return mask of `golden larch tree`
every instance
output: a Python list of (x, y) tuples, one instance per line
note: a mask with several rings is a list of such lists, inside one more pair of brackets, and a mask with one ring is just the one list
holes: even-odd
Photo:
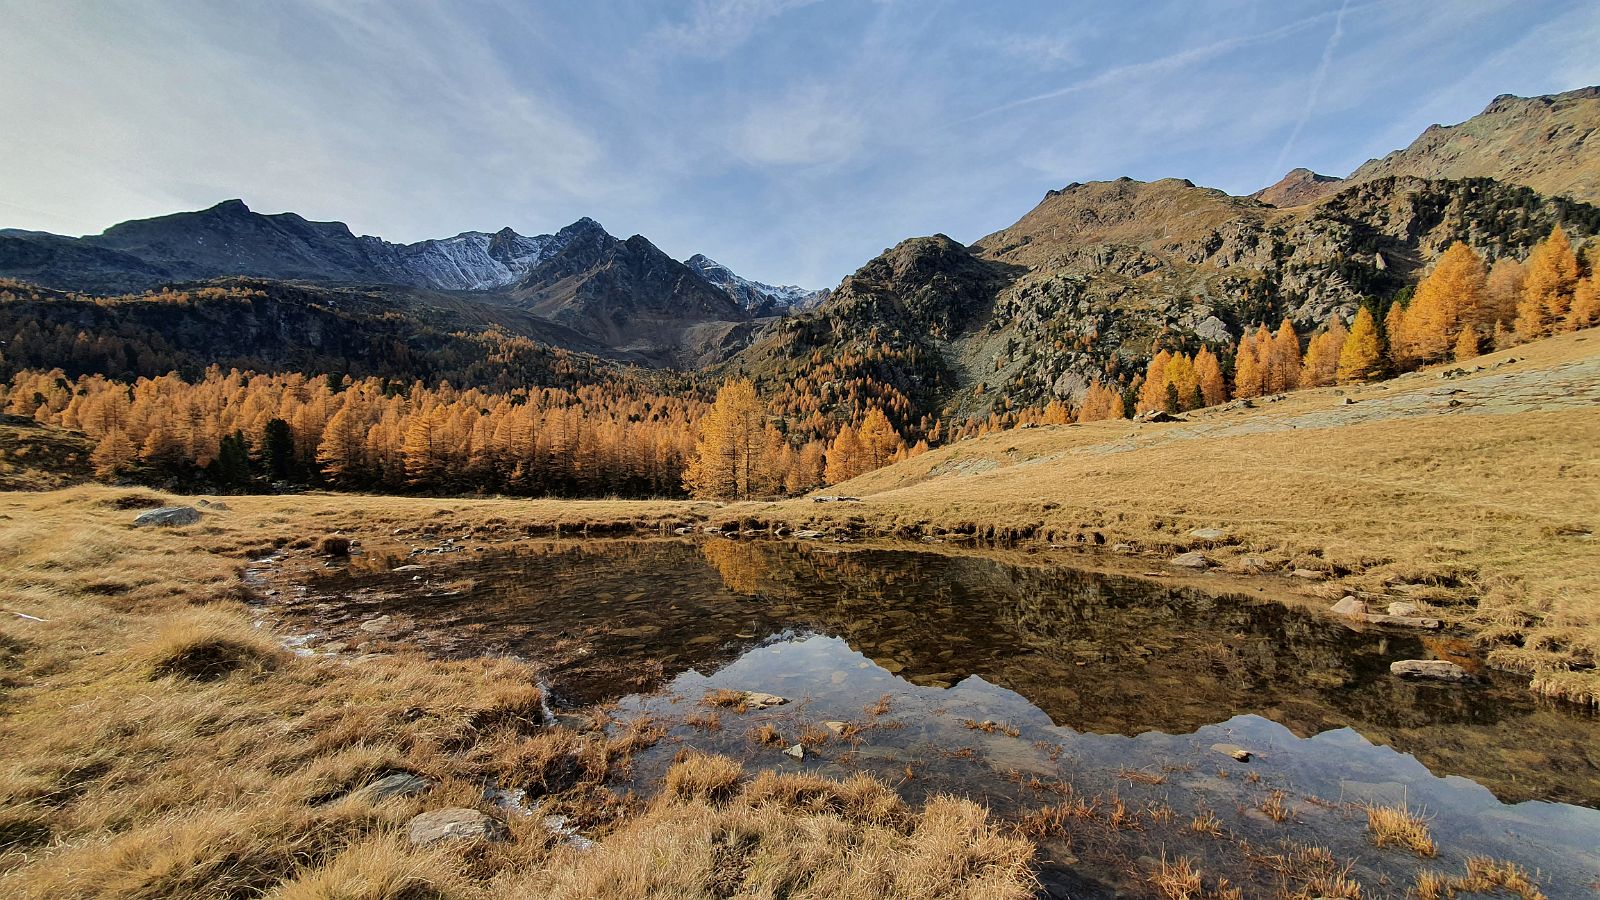
[(1270, 364), (1266, 368), (1267, 393), (1279, 393), (1297, 389), (1302, 362), (1298, 336), (1290, 320), (1285, 318), (1271, 341), (1269, 353)]
[(1382, 350), (1374, 317), (1369, 309), (1363, 306), (1358, 312), (1341, 351), (1336, 380), (1342, 384), (1364, 382), (1374, 380), (1382, 374)]
[(1578, 279), (1577, 258), (1564, 231), (1558, 224), (1547, 238), (1533, 249), (1526, 263), (1522, 297), (1518, 307), (1516, 329), (1519, 336), (1525, 340), (1544, 336), (1564, 327)]
[(1405, 344), (1407, 356), (1421, 363), (1437, 361), (1449, 354), (1464, 323), (1476, 322), (1488, 305), (1486, 297), (1487, 270), (1481, 257), (1465, 241), (1456, 241), (1443, 253), (1427, 276), (1420, 282), (1406, 311), (1400, 340)]
[(1226, 382), (1223, 375), (1218, 357), (1207, 347), (1200, 350), (1194, 361), (1194, 370), (1205, 406), (1214, 406), (1226, 402), (1227, 398)]
[(1348, 332), (1341, 316), (1336, 312), (1330, 318), (1325, 328), (1310, 340), (1302, 365), (1300, 383), (1302, 387), (1323, 387), (1336, 383), (1339, 360)]
[(751, 380), (744, 379), (727, 382), (719, 389), (715, 403), (698, 421), (699, 439), (684, 476), (685, 487), (697, 498), (743, 499), (751, 496), (762, 465), (760, 457), (765, 447), (766, 414)]

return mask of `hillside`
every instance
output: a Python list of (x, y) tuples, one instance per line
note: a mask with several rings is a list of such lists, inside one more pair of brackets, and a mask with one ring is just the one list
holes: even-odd
[[(828, 402), (819, 384), (858, 376), (910, 398), (899, 420), (912, 428), (931, 418), (956, 419), (1059, 399), (1076, 403), (1095, 379), (1126, 385), (1143, 370), (1155, 344), (1192, 351), (1208, 345), (1226, 360), (1245, 327), (1288, 319), (1306, 336), (1337, 314), (1348, 321), (1364, 301), (1383, 306), (1417, 279), (1449, 242), (1464, 239), (1491, 258), (1521, 257), (1558, 222), (1579, 238), (1600, 232), (1600, 208), (1488, 179), (1440, 180), (1387, 176), (1352, 186), (1314, 205), (1281, 210), (1178, 179), (1073, 184), (1052, 192), (1015, 224), (966, 247), (941, 236), (904, 242), (850, 276), (816, 312), (769, 326), (728, 368), (793, 393), (796, 381), (817, 386), (810, 397)], [(864, 359), (858, 373), (840, 373), (840, 359)]]
[[(1600, 613), (1585, 599), (1600, 594), (1600, 547), (1592, 538), (1600, 513), (1600, 467), (1590, 449), (1600, 443), (1600, 346), (1591, 332), (1550, 339), (1481, 357), (1463, 375), (1441, 366), (1373, 385), (1300, 391), (1250, 409), (1237, 404), (1188, 414), (1188, 421), (1166, 424), (1119, 421), (1009, 430), (957, 443), (828, 488), (827, 494), (860, 497), (860, 502), (818, 504), (808, 499), (730, 507), (721, 518), (773, 522), (857, 537), (890, 536), (958, 545), (991, 539), (1048, 547), (1076, 566), (1097, 562), (1170, 579), (1298, 596), (1322, 608), (1352, 591), (1378, 605), (1402, 599), (1475, 631), (1492, 649), (1495, 664), (1536, 674), (1539, 690), (1593, 704), (1600, 695)], [(1209, 573), (1168, 565), (1172, 556), (1199, 548), (1211, 564)], [(1222, 538), (1199, 538), (1191, 531), (1220, 528)]]

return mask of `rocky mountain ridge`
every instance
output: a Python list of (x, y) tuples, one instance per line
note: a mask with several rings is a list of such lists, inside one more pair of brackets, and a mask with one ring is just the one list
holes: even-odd
[(1487, 177), (1528, 187), (1548, 196), (1560, 196), (1592, 203), (1600, 201), (1600, 86), (1590, 86), (1562, 93), (1528, 98), (1509, 94), (1497, 96), (1481, 113), (1457, 125), (1430, 125), (1411, 145), (1366, 162), (1345, 179), (1321, 175), (1302, 168), (1292, 170), (1279, 182), (1250, 196), (1279, 207), (1299, 206), (1325, 199), (1353, 184), (1397, 175), (1436, 179)]

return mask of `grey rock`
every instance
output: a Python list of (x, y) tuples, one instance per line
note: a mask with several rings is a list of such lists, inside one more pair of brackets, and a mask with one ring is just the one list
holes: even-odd
[(1250, 555), (1239, 558), (1239, 564), (1245, 569), (1252, 574), (1259, 574), (1270, 570), (1272, 565), (1263, 557)]
[(1211, 561), (1198, 551), (1191, 551), (1172, 558), (1169, 563), (1175, 566), (1197, 569), (1205, 569), (1210, 567)]
[(141, 513), (133, 521), (134, 527), (157, 526), (166, 527), (192, 525), (201, 519), (201, 512), (193, 506), (175, 506), (158, 508)]
[(365, 786), (354, 792), (352, 796), (376, 802), (398, 797), (408, 797), (424, 793), (431, 789), (433, 783), (428, 779), (412, 773), (402, 772), (389, 775)]
[(803, 760), (805, 755), (805, 751), (802, 744), (798, 743), (787, 748), (783, 751), (785, 755), (789, 756), (797, 760)]
[(1418, 615), (1421, 611), (1417, 604), (1404, 601), (1398, 601), (1389, 604), (1387, 607), (1387, 613), (1392, 616), (1413, 617)]
[(444, 841), (464, 840), (471, 841), (497, 841), (506, 839), (507, 831), (504, 825), (479, 810), (464, 808), (447, 808), (423, 813), (411, 819), (407, 825), (408, 841), (415, 846), (425, 846)]
[(1404, 678), (1434, 680), (1455, 683), (1474, 683), (1476, 678), (1458, 664), (1444, 660), (1400, 660), (1391, 664), (1390, 670), (1392, 674)]
[(1215, 528), (1197, 528), (1189, 531), (1189, 537), (1199, 540), (1211, 542), (1218, 542), (1225, 541), (1229, 538), (1229, 534), (1226, 530)]

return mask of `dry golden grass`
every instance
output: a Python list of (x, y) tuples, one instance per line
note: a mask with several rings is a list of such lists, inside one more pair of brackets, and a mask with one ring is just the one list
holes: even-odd
[[(977, 897), (1027, 896), (1032, 845), (999, 835), (979, 808), (948, 800), (888, 815), (882, 795), (853, 781), (812, 789), (766, 785), (747, 796), (738, 790), (737, 764), (702, 764), (694, 782), (681, 772), (655, 805), (614, 795), (603, 782), (666, 732), (647, 718), (580, 734), (545, 723), (534, 670), (506, 659), (435, 661), (402, 652), (353, 661), (290, 655), (252, 621), (242, 574), (251, 556), (331, 531), (360, 533), (365, 544), (400, 526), (509, 527), (510, 504), (321, 497), (229, 499), (229, 511), (207, 511), (199, 525), (170, 529), (132, 529), (128, 524), (137, 509), (178, 500), (152, 491), (85, 486), (51, 493), (0, 495), (0, 784), (0, 897), (91, 897), (478, 898), (494, 896), (614, 896), (606, 885), (629, 884), (628, 867), (658, 863), (671, 874), (659, 896), (709, 895), (727, 883), (782, 884), (800, 896), (880, 897), (901, 887)], [(464, 805), (506, 818), (483, 794), (484, 783), (523, 787), (600, 842), (589, 855), (567, 850), (532, 817), (509, 817), (510, 841), (421, 851), (404, 843), (404, 824), (419, 811)], [(360, 788), (396, 771), (417, 773), (433, 784), (425, 794), (377, 800)], [(858, 875), (849, 847), (859, 847), (892, 874)], [(728, 855), (735, 834), (771, 850), (771, 855)], [(627, 511), (624, 528), (644, 522), (635, 506), (600, 504), (591, 510)]]
[(1391, 807), (1371, 805), (1366, 808), (1369, 832), (1378, 847), (1400, 847), (1423, 857), (1434, 857), (1438, 850), (1431, 837), (1425, 820), (1403, 807)]
[(1467, 859), (1465, 875), (1453, 876), (1427, 870), (1418, 873), (1413, 890), (1418, 900), (1452, 900), (1459, 896), (1509, 895), (1525, 900), (1547, 900), (1547, 896), (1523, 869), (1513, 862), (1497, 860), (1488, 857), (1476, 856)]
[(683, 800), (702, 800), (714, 803), (726, 800), (734, 791), (743, 775), (743, 766), (736, 761), (724, 756), (689, 752), (671, 766), (666, 776), (666, 787), (669, 795)]
[(1166, 900), (1200, 900), (1202, 893), (1202, 876), (1188, 857), (1179, 857), (1175, 862), (1169, 862), (1164, 856), (1160, 861), (1156, 872), (1149, 880), (1160, 896)]

